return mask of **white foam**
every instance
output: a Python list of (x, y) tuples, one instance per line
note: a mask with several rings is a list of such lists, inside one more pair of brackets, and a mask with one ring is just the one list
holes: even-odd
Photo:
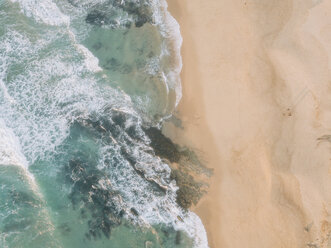
[(25, 168), (27, 168), (28, 164), (23, 154), (22, 153), (19, 141), (11, 129), (7, 128), (3, 120), (0, 119), (0, 165), (14, 165), (21, 166)]
[(34, 177), (28, 170), (28, 162), (22, 152), (21, 146), (19, 140), (12, 130), (6, 126), (4, 121), (0, 118), (0, 165), (13, 166), (17, 166), (23, 169), (25, 175), (28, 182), (32, 189), (36, 194), (42, 198), (42, 196), (35, 181)]
[[(161, 50), (161, 54), (152, 58), (147, 61), (147, 65), (144, 72), (154, 76), (161, 76), (159, 83), (166, 83), (166, 89), (170, 89), (166, 93), (169, 103), (164, 109), (167, 115), (171, 114), (174, 106), (177, 106), (182, 96), (182, 92), (180, 74), (182, 67), (182, 61), (180, 53), (182, 42), (182, 38), (180, 32), (180, 26), (167, 10), (167, 3), (163, 0), (152, 0), (147, 2), (149, 6), (153, 11), (153, 18), (155, 25), (159, 30), (162, 37)], [(85, 22), (84, 19), (87, 13), (95, 8), (95, 6), (100, 6), (105, 3), (105, 0), (97, 0), (93, 1), (87, 0), (78, 0), (73, 2), (73, 4), (78, 7), (72, 8), (68, 8), (63, 11), (71, 16), (73, 15), (73, 21), (76, 17), (80, 22)], [(132, 16), (124, 11), (119, 18), (122, 20), (132, 20)], [(148, 104), (144, 101), (148, 99), (138, 99), (133, 98), (139, 102), (144, 102), (142, 106), (138, 106), (143, 112), (146, 107), (148, 110)], [(77, 33), (82, 33), (82, 30), (87, 31), (89, 26), (81, 25), (74, 31)], [(103, 28), (121, 28), (116, 26), (116, 24), (111, 24), (109, 25), (104, 25)], [(175, 99), (170, 95), (170, 90), (175, 92)], [(139, 5), (139, 1), (131, 0), (129, 1)], [(85, 35), (79, 35), (83, 37)]]
[[(53, 151), (67, 137), (69, 124), (74, 116), (73, 112), (88, 112), (92, 109), (97, 109), (101, 106), (100, 96), (96, 97), (95, 82), (92, 73), (101, 70), (98, 66), (98, 60), (84, 47), (76, 42), (75, 38), (72, 33), (67, 31), (69, 43), (68, 51), (53, 51), (43, 59), (32, 59), (41, 50), (45, 49), (52, 41), (53, 33), (47, 34), (39, 39), (37, 43), (31, 42), (28, 37), (15, 31), (8, 31), (0, 40), (1, 44), (0, 51), (2, 55), (0, 59), (0, 64), (3, 65), (0, 69), (0, 102), (1, 100), (1, 92), (4, 99), (4, 104), (0, 105), (1, 116), (5, 117), (21, 141), (23, 153), (27, 156), (28, 161), (32, 162), (37, 158), (49, 151)], [(26, 63), (27, 58), (30, 60), (29, 64), (24, 64), (25, 70), (19, 73), (8, 82), (4, 83), (6, 76), (7, 67), (11, 67), (16, 64)], [(55, 77), (59, 78), (55, 84), (50, 82)], [(62, 109), (57, 106), (64, 103), (67, 107)], [(79, 76), (85, 74), (83, 78)], [(73, 104), (66, 104), (76, 102)]]
[[(53, 151), (68, 135), (70, 123), (81, 116), (86, 117), (93, 112), (100, 112), (109, 101), (113, 105), (127, 105), (128, 111), (132, 112), (130, 99), (125, 95), (116, 99), (114, 88), (107, 96), (105, 92), (98, 92), (95, 79), (93, 73), (101, 70), (96, 57), (77, 41), (69, 26), (64, 29), (72, 43), (69, 50), (51, 52), (46, 58), (35, 60), (25, 67), (25, 72), (17, 76), (11, 84), (8, 92), (5, 84), (3, 88), (6, 96), (12, 98), (13, 102), (5, 106), (0, 106), (0, 115), (6, 117), (7, 124), (10, 123), (10, 128), (5, 126), (0, 133), (0, 139), (4, 140), (3, 144), (10, 144), (8, 149), (7, 145), (0, 146), (0, 154), (4, 154), (2, 161), (28, 166), (23, 153), (27, 156), (27, 161), (32, 162), (49, 151)], [(129, 208), (134, 207), (138, 209), (143, 223), (150, 225), (164, 223), (177, 229), (185, 231), (194, 241), (194, 248), (207, 248), (208, 244), (205, 231), (200, 219), (193, 213), (182, 210), (176, 203), (176, 186), (170, 182), (166, 196), (158, 196), (147, 192), (151, 184), (137, 176), (130, 165), (126, 163), (127, 168), (118, 175), (113, 170), (112, 175), (118, 180), (117, 185), (112, 185), (122, 191), (125, 199), (124, 205)], [(176, 105), (181, 97), (180, 73), (181, 67), (180, 47), (182, 42), (178, 24), (167, 11), (165, 0), (160, 10), (154, 14), (160, 18), (159, 23), (163, 36), (173, 43), (169, 51), (169, 44), (164, 43), (163, 55), (168, 56), (172, 54), (177, 57), (174, 66), (164, 72), (164, 80), (169, 91), (168, 87), (176, 90)], [(46, 34), (48, 40), (42, 36), (36, 45), (21, 34), (7, 34), (8, 39), (2, 43), (5, 52), (1, 54), (11, 63), (18, 63), (43, 49), (52, 38), (52, 34)], [(31, 0), (12, 0), (19, 3), (26, 15), (33, 17), (36, 21), (58, 26), (70, 24), (70, 18), (60, 12), (52, 1), (39, 2)], [(169, 173), (169, 167), (153, 156), (147, 154), (140, 154), (137, 150), (132, 152), (146, 164), (138, 164), (147, 176), (158, 181), (158, 173), (164, 169), (165, 173)], [(110, 154), (105, 146), (105, 155)], [(177, 216), (181, 216), (183, 222), (179, 221)], [(55, 82), (51, 81), (52, 78), (59, 78)], [(150, 66), (151, 73), (156, 72)], [(20, 50), (20, 57), (15, 57)], [(66, 58), (68, 52), (73, 54)], [(18, 145), (20, 140), (22, 148)]]
[(76, 38), (73, 32), (69, 29), (70, 21), (70, 17), (62, 13), (55, 3), (50, 0), (36, 1), (38, 0), (12, 0), (12, 2), (18, 2), (23, 12), (26, 16), (34, 18), (37, 22), (41, 22), (49, 25), (58, 26), (64, 25), (67, 26), (67, 31), (69, 36), (72, 40), (78, 51), (86, 58), (85, 61), (87, 67), (92, 71), (96, 72), (102, 69), (98, 66), (99, 62), (97, 58), (85, 47), (77, 42)]
[(50, 25), (58, 26), (63, 25), (69, 25), (70, 23), (70, 18), (62, 13), (57, 6), (57, 5), (50, 0), (45, 0), (41, 1), (35, 0), (10, 0), (13, 2), (18, 2), (23, 12), (26, 16), (34, 18), (37, 22), (41, 22)]
[[(0, 166), (17, 166), (21, 168), (23, 173), (20, 176), (21, 181), (25, 179), (33, 193), (37, 196), (44, 202), (43, 196), (40, 191), (34, 177), (28, 170), (28, 163), (21, 150), (21, 146), (19, 140), (11, 129), (7, 127), (2, 119), (0, 119)], [(43, 215), (43, 219), (48, 228), (48, 232), (54, 232), (54, 226), (52, 223), (48, 213), (46, 209), (42, 209), (38, 214)], [(6, 247), (6, 232), (2, 233), (0, 231), (0, 247)], [(40, 233), (45, 232), (45, 230), (40, 230)], [(24, 178), (21, 178), (23, 174)]]
[(170, 56), (173, 60), (171, 61), (170, 70), (165, 71), (167, 80), (166, 82), (170, 88), (174, 89), (176, 93), (176, 106), (177, 106), (182, 96), (182, 91), (181, 84), (180, 75), (182, 68), (182, 60), (180, 52), (183, 40), (180, 31), (180, 27), (176, 19), (172, 16), (168, 10), (168, 6), (166, 0), (154, 0), (154, 5), (159, 7), (154, 7), (154, 18), (159, 26), (161, 33), (164, 38), (165, 44), (162, 45), (162, 52), (161, 56)]
[(91, 71), (96, 72), (102, 71), (101, 67), (99, 66), (99, 62), (98, 58), (94, 56), (90, 50), (89, 50), (84, 46), (78, 43), (74, 34), (71, 30), (68, 30), (69, 37), (72, 39), (73, 43), (77, 50), (78, 51), (84, 56), (85, 60), (85, 65), (87, 69)]
[[(4, 96), (4, 100), (10, 102), (10, 103), (14, 103), (14, 99), (10, 96), (3, 80), (3, 79), (5, 76), (5, 70), (6, 66), (4, 61), (0, 60), (0, 93), (1, 91), (3, 98)], [(1, 53), (1, 49), (0, 51)], [(0, 96), (1, 98), (1, 94)]]
[(185, 231), (189, 228), (189, 233), (190, 237), (194, 240), (194, 244), (193, 244), (195, 248), (207, 248), (209, 247), (207, 238), (207, 234), (205, 230), (204, 226), (200, 219), (195, 213), (191, 212), (189, 212), (187, 217), (185, 218), (184, 219), (185, 226), (181, 226), (183, 227), (179, 228)]
[[(168, 6), (166, 0), (154, 0), (154, 18), (159, 26), (165, 43), (162, 44), (162, 52), (161, 57), (166, 56), (174, 58), (173, 63), (170, 67), (170, 70), (165, 71), (165, 81), (168, 87), (174, 89), (176, 93), (176, 102), (175, 106), (177, 106), (182, 96), (182, 90), (180, 76), (182, 68), (182, 59), (180, 50), (182, 45), (183, 39), (180, 32), (180, 27), (178, 23), (168, 10)], [(185, 231), (194, 241), (194, 248), (205, 248), (209, 247), (205, 229), (200, 219), (195, 213), (191, 212), (184, 213), (175, 202), (170, 202), (167, 207), (171, 207), (171, 218), (164, 219), (164, 224), (171, 220), (171, 225), (177, 230)], [(181, 216), (183, 222), (178, 220), (176, 216)]]
[(1, 90), (6, 101), (13, 103), (15, 102), (13, 98), (8, 94), (7, 88), (6, 88), (4, 83), (2, 79), (0, 79), (0, 90)]
[(176, 230), (180, 230), (184, 232), (193, 240), (195, 248), (204, 248), (208, 247), (207, 236), (202, 223), (198, 216), (192, 212), (188, 212), (180, 208), (176, 201), (176, 190), (178, 189), (174, 182), (164, 184), (162, 179), (169, 178), (171, 171), (168, 165), (163, 163), (159, 158), (144, 152), (144, 149), (139, 149), (139, 144), (136, 144), (134, 147), (126, 148), (133, 157), (137, 159), (135, 167), (141, 171), (145, 177), (156, 182), (160, 185), (164, 185), (167, 188), (166, 195), (158, 195), (152, 193), (151, 184), (145, 180), (137, 176), (132, 167), (127, 161), (121, 161), (120, 165), (117, 159), (113, 161), (120, 149), (115, 146), (102, 147), (99, 165), (99, 169), (106, 168), (104, 161), (111, 164), (117, 164), (122, 170), (112, 169), (109, 178), (112, 183), (112, 189), (120, 191), (124, 200), (123, 204), (120, 208), (128, 209), (135, 208), (139, 214), (136, 224), (144, 225), (148, 227), (152, 225), (164, 224), (174, 228)]

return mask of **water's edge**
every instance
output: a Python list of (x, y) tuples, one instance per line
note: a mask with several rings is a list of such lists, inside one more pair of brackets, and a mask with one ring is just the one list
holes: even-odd
[[(133, 0), (131, 4), (115, 0), (100, 0), (97, 4), (91, 0), (80, 1), (70, 0), (66, 1), (50, 0), (40, 3), (30, 0), (3, 0), (0, 4), (0, 90), (0, 178), (0, 198), (5, 200), (0, 203), (0, 247), (104, 247), (110, 245), (117, 247), (140, 247), (142, 242), (147, 247), (208, 247), (206, 233), (199, 217), (188, 210), (191, 205), (196, 203), (204, 192), (206, 186), (194, 180), (186, 171), (192, 167), (202, 173), (209, 173), (192, 151), (178, 146), (164, 136), (160, 130), (164, 120), (170, 118), (181, 98), (180, 72), (182, 67), (180, 49), (182, 42), (178, 24), (167, 10), (166, 0), (153, 0), (142, 6)], [(173, 167), (179, 163), (181, 168)]]

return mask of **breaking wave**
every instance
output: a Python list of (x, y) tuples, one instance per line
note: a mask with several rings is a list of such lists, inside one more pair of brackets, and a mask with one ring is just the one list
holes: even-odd
[[(189, 247), (208, 247), (206, 234), (200, 219), (192, 212), (182, 209), (176, 202), (177, 183), (170, 178), (171, 168), (155, 154), (143, 129), (156, 124), (171, 114), (181, 98), (181, 89), (179, 75), (181, 68), (181, 59), (179, 53), (181, 41), (178, 24), (168, 12), (166, 1), (122, 1), (118, 0), (88, 1), (57, 1), (13, 0), (4, 2), (0, 9), (0, 130), (0, 162), (1, 176), (8, 174), (9, 181), (15, 189), (1, 188), (0, 194), (9, 199), (17, 199), (17, 204), (0, 210), (0, 219), (5, 216), (0, 225), (0, 245), (11, 247), (24, 247), (23, 241), (33, 236), (38, 229), (48, 230), (33, 242), (34, 247), (44, 247), (45, 241), (51, 247), (93, 247), (101, 247), (116, 241), (116, 231), (128, 225), (143, 230), (146, 248), (152, 243), (159, 247)], [(20, 181), (17, 177), (22, 172), (27, 179)], [(32, 189), (23, 193), (24, 184)], [(15, 211), (20, 213), (20, 220), (16, 215), (12, 215)], [(39, 216), (35, 220), (31, 215)]]

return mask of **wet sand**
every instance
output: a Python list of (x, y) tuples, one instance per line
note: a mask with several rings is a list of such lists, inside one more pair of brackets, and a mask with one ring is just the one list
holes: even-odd
[(182, 73), (183, 97), (175, 114), (182, 120), (182, 128), (168, 122), (162, 131), (177, 143), (195, 148), (209, 167), (214, 168), (214, 175), (209, 181), (210, 185), (209, 192), (194, 209), (202, 219), (207, 231), (210, 247), (214, 248), (271, 247), (279, 248), (312, 247), (327, 248), (331, 247), (331, 116), (331, 77), (330, 72), (331, 44), (331, 1), (273, 0), (242, 1), (236, 0), (168, 0), (169, 9), (180, 25), (183, 38), (183, 69)]

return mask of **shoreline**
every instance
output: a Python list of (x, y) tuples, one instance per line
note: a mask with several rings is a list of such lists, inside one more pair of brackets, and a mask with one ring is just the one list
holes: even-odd
[[(204, 177), (202, 181), (209, 183), (208, 193), (202, 197), (196, 206), (189, 208), (198, 215), (203, 223), (208, 239), (208, 243), (210, 247), (216, 247), (217, 243), (213, 234), (218, 227), (218, 221), (215, 221), (217, 217), (217, 209), (219, 208), (218, 196), (218, 181), (220, 173), (220, 167), (209, 165), (218, 164), (220, 160), (217, 154), (217, 148), (204, 116), (205, 114), (205, 107), (203, 101), (196, 101), (188, 96), (192, 95), (198, 99), (203, 99), (203, 89), (200, 84), (200, 78), (199, 69), (196, 62), (194, 62), (197, 58), (194, 41), (188, 29), (185, 29), (182, 17), (182, 6), (175, 0), (167, 0), (168, 6), (168, 10), (179, 24), (182, 37), (184, 41), (181, 48), (181, 52), (183, 64), (181, 73), (182, 91), (182, 97), (175, 111), (175, 115), (181, 122), (185, 129), (178, 127), (170, 121), (164, 123), (163, 133), (171, 139), (175, 143), (183, 147), (192, 148), (200, 157), (207, 167), (213, 169), (213, 175), (209, 178)], [(189, 88), (187, 83), (192, 78), (197, 79), (192, 81)], [(198, 133), (203, 129), (205, 134), (201, 137)], [(187, 61), (187, 54), (190, 54), (190, 59)], [(210, 208), (210, 205), (217, 206), (216, 208)], [(209, 149), (204, 149), (205, 144)], [(194, 135), (196, 133), (199, 135)]]
[(300, 248), (306, 246), (328, 248), (331, 243), (330, 205), (331, 197), (330, 142), (328, 138), (331, 133), (331, 107), (329, 103), (331, 74), (327, 66), (328, 60), (331, 56), (331, 47), (328, 43), (331, 39), (331, 18), (326, 15), (326, 10), (331, 8), (331, 3), (322, 2), (313, 6), (309, 3), (293, 0), (251, 3), (247, 1), (209, 0), (202, 4), (197, 1), (181, 0), (167, 0), (169, 11), (180, 25), (183, 42), (181, 51), (183, 63), (181, 75), (183, 95), (174, 115), (182, 121), (182, 128), (169, 121), (164, 124), (163, 133), (179, 145), (193, 148), (210, 168), (214, 169), (214, 175), (207, 181), (210, 185), (208, 193), (192, 210), (198, 214), (206, 228), (210, 248), (227, 247), (273, 247)]
[[(198, 57), (195, 53), (196, 49), (193, 40), (188, 29), (183, 28), (183, 23), (181, 10), (181, 6), (178, 5), (177, 1), (167, 0), (168, 6), (168, 10), (180, 25), (182, 38), (186, 40), (182, 43), (181, 52), (183, 64), (181, 73), (182, 93), (182, 97), (175, 111), (175, 115), (181, 122), (185, 126), (185, 130), (177, 126), (170, 121), (164, 123), (163, 133), (171, 139), (175, 143), (183, 147), (192, 148), (199, 156), (208, 168), (213, 169), (213, 175), (209, 178), (203, 175), (202, 181), (209, 183), (208, 194), (204, 195), (197, 205), (189, 208), (201, 218), (207, 235), (209, 246), (214, 243), (213, 230), (218, 229), (218, 222), (213, 220), (217, 215), (217, 208), (211, 209), (208, 205), (220, 205), (217, 198), (218, 190), (217, 177), (214, 175), (220, 175), (219, 167), (209, 166), (212, 164), (219, 164), (219, 158), (217, 154), (217, 149), (210, 131), (204, 116), (204, 101), (195, 101), (188, 96), (191, 94), (199, 99), (203, 98), (202, 89), (200, 82), (200, 76), (197, 64), (193, 61)], [(193, 81), (191, 87), (187, 87), (186, 83), (191, 78), (198, 79)], [(193, 135), (204, 129), (204, 136)], [(207, 143), (209, 149), (205, 151), (204, 147)], [(186, 54), (190, 54), (190, 60), (187, 60)], [(186, 45), (189, 40), (189, 46)]]

